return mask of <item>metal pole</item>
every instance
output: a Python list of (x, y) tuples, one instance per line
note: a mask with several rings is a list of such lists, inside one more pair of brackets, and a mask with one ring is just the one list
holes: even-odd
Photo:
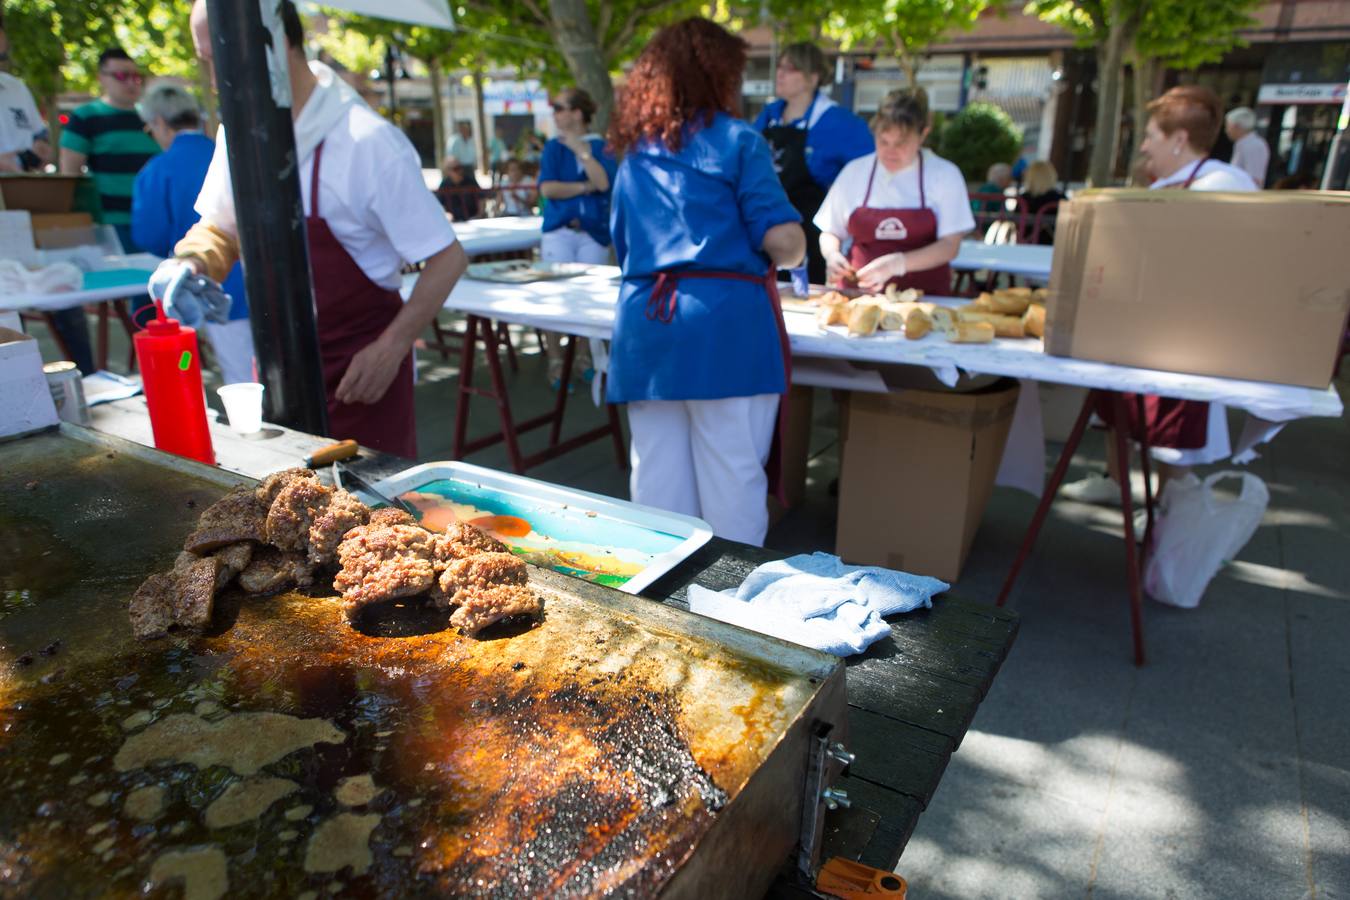
[(307, 433), (328, 434), (327, 409), (292, 121), (286, 43), (278, 12), (279, 0), (207, 0), (222, 123), (228, 134), (229, 162), (259, 378), (265, 384), (264, 413), (266, 420)]
[(388, 97), (389, 117), (391, 121), (396, 117), (396, 103), (395, 82), (396, 78), (395, 65), (395, 52), (391, 43), (386, 42), (385, 49), (385, 56), (386, 78), (388, 86)]

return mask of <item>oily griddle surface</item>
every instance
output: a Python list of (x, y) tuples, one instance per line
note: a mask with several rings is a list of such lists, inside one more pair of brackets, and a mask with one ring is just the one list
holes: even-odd
[(376, 609), (354, 630), (329, 589), (258, 600), (231, 589), (221, 597), (211, 633), (138, 644), (130, 635), (124, 604), (144, 574), (169, 564), (198, 513), (224, 486), (53, 434), (0, 445), (0, 515), (4, 600), (0, 610), (0, 891), (43, 896), (133, 895), (152, 881), (151, 895), (297, 894), (313, 891), (369, 896), (432, 894), (507, 896), (654, 894), (693, 850), (721, 807), (735, 796), (812, 693), (808, 678), (672, 629), (669, 610), (646, 623), (641, 602), (534, 569), (531, 581), (547, 600), (542, 623), (496, 626), (474, 641), (446, 628), (445, 615), (415, 601)]

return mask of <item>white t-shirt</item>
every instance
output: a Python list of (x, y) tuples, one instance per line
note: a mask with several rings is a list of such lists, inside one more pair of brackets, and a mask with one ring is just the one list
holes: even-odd
[[(975, 226), (965, 179), (958, 167), (928, 150), (923, 149), (924, 203), (936, 213), (938, 238), (972, 231)], [(847, 237), (847, 223), (852, 212), (863, 204), (876, 157), (874, 152), (846, 164), (834, 182), (813, 221), (820, 230), (843, 238)], [(910, 166), (890, 174), (882, 165), (877, 165), (867, 203), (868, 207), (907, 209), (920, 207), (919, 162), (917, 158)]]
[[(456, 236), (440, 204), (424, 183), (419, 156), (404, 134), (364, 105), (356, 105), (324, 136), (320, 180), (320, 213), (340, 243), (371, 281), (389, 289), (398, 289), (403, 263), (423, 261), (455, 242)], [(203, 220), (234, 236), (238, 231), (224, 141), (219, 141), (195, 208)], [(311, 212), (310, 186), (314, 154), (310, 154), (301, 163), (299, 175), (304, 211)]]
[(1231, 161), (1232, 165), (1246, 172), (1251, 177), (1258, 188), (1264, 185), (1270, 158), (1270, 150), (1266, 141), (1252, 131), (1235, 141)]
[(1258, 186), (1247, 173), (1227, 163), (1210, 159), (1182, 166), (1177, 172), (1153, 182), (1150, 188), (1157, 189), (1182, 186), (1198, 168), (1195, 180), (1190, 185), (1190, 189), (1201, 191), (1258, 191)]
[(477, 161), (477, 152), (476, 143), (472, 137), (466, 139), (461, 135), (457, 133), (447, 141), (447, 156), (454, 158), (464, 166), (471, 169), (476, 167)]
[(26, 85), (19, 79), (7, 73), (0, 73), (0, 154), (16, 153), (31, 150), (35, 136), (46, 130), (46, 126)]

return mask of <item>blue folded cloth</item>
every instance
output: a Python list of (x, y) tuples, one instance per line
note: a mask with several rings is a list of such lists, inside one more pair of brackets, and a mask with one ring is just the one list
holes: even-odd
[(693, 612), (839, 656), (855, 655), (891, 633), (883, 616), (931, 606), (931, 597), (948, 589), (949, 585), (939, 579), (875, 567), (845, 565), (833, 554), (819, 552), (766, 563), (752, 572), (735, 592), (718, 592), (691, 584), (687, 595)]

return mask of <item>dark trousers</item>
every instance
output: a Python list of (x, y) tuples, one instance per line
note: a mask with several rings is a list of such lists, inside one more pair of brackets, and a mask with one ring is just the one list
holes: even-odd
[(51, 313), (57, 332), (68, 348), (71, 360), (76, 364), (82, 374), (92, 374), (95, 370), (95, 366), (89, 330), (83, 306), (68, 309), (56, 310)]

